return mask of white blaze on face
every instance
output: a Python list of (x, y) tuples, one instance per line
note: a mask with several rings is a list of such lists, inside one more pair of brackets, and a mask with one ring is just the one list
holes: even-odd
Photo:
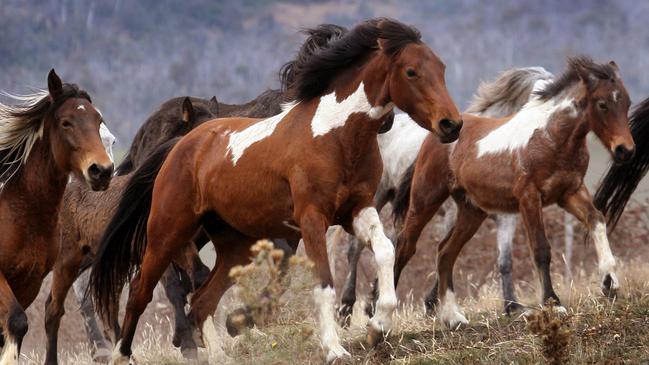
[(616, 90), (612, 92), (612, 96), (613, 102), (617, 102), (619, 97), (619, 92), (620, 91)]
[(85, 111), (86, 109), (84, 105), (78, 105), (76, 109), (78, 110), (82, 110)]
[(577, 111), (574, 105), (574, 100), (570, 98), (563, 99), (558, 101), (554, 100), (542, 101), (535, 96), (516, 114), (508, 121), (504, 124), (493, 130), (477, 142), (478, 148), (478, 158), (488, 154), (494, 154), (504, 152), (513, 151), (520, 148), (524, 148), (529, 142), (536, 130), (542, 130), (546, 128), (552, 116), (558, 111), (569, 110), (571, 117), (577, 117)]
[(113, 149), (113, 145), (116, 139), (114, 135), (110, 131), (102, 121), (99, 131), (102, 143), (111, 161), (114, 162)]
[(229, 135), (229, 140), (226, 152), (231, 154), (231, 159), (234, 166), (236, 166), (237, 162), (245, 152), (245, 150), (253, 144), (271, 136), (277, 126), (282, 120), (297, 104), (288, 104), (284, 110), (279, 114), (264, 120), (257, 122), (250, 126), (240, 131), (232, 132)]
[(372, 106), (369, 102), (366, 95), (363, 82), (362, 81), (356, 91), (340, 102), (336, 101), (336, 92), (321, 96), (318, 107), (312, 119), (311, 126), (314, 137), (324, 135), (336, 128), (343, 127), (351, 114), (356, 113), (365, 113), (370, 119), (379, 119), (391, 110), (394, 106), (391, 102), (384, 106)]

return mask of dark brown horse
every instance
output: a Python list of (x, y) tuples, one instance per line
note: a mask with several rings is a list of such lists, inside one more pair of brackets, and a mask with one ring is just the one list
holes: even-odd
[(617, 161), (627, 161), (632, 157), (635, 146), (629, 130), (627, 114), (630, 101), (615, 63), (597, 64), (585, 57), (570, 59), (567, 71), (559, 78), (539, 87), (535, 96), (514, 116), (500, 120), (464, 114), (465, 125), (456, 144), (448, 148), (430, 137), (424, 142), (410, 179), (403, 182), (399, 200), (394, 203), (397, 216), (405, 216), (405, 226), (399, 237), (395, 270), (395, 281), (399, 278), (403, 268), (415, 252), (417, 240), (423, 227), (447, 198), (452, 196), (458, 207), (457, 219), (452, 230), (438, 245), (436, 292), (442, 305), (436, 310), (441, 320), (452, 328), (467, 322), (455, 300), (452, 275), (454, 264), (463, 246), (475, 233), (489, 212), (521, 214), (543, 290), (542, 303), (552, 300), (559, 306), (560, 302), (553, 289), (550, 277), (550, 246), (545, 234), (541, 208), (555, 203), (573, 215), (587, 227), (593, 238), (598, 256), (602, 290), (613, 296), (619, 285), (615, 272), (615, 261), (609, 246), (604, 218), (594, 206), (583, 180), (590, 160), (585, 137), (592, 130)]
[[(332, 224), (340, 224), (372, 246), (379, 269), (379, 295), (376, 314), (370, 321), (370, 342), (374, 343), (392, 324), (391, 316), (396, 306), (393, 277), (394, 249), (385, 235), (372, 200), (381, 175), (381, 162), (376, 137), (384, 117), (395, 105), (409, 114), (418, 124), (434, 132), (442, 141), (451, 142), (457, 138), (461, 125), (459, 114), (445, 87), (443, 64), (421, 40), (418, 31), (395, 21), (382, 19), (364, 22), (313, 56), (295, 81), (296, 101), (279, 114), (264, 120), (240, 118), (221, 119), (203, 124), (176, 143), (162, 146), (131, 178), (114, 217), (109, 224), (91, 274), (92, 293), (98, 310), (108, 317), (125, 281), (139, 267), (139, 271), (132, 281), (124, 322), (114, 358), (121, 363), (130, 359), (132, 341), (138, 320), (151, 298), (154, 287), (172, 258), (182, 249), (201, 224), (206, 229), (217, 251), (217, 263), (208, 280), (194, 295), (189, 315), (205, 337), (213, 326), (211, 317), (223, 293), (231, 284), (228, 274), (231, 267), (249, 262), (249, 248), (259, 238), (272, 237), (303, 238), (307, 254), (314, 262), (322, 285), (313, 291), (318, 305), (322, 339), (327, 361), (346, 355), (336, 333), (333, 307), (335, 298), (326, 252), (325, 231)], [(213, 338), (203, 338), (208, 348), (215, 345)]]
[(22, 340), (28, 328), (27, 318), (24, 311), (32, 302), (38, 293), (43, 279), (52, 268), (58, 253), (58, 215), (64, 191), (71, 173), (95, 190), (103, 190), (108, 187), (113, 171), (113, 165), (101, 142), (99, 130), (102, 119), (87, 93), (74, 84), (63, 83), (53, 70), (48, 75), (48, 91), (18, 98), (23, 104), (12, 106), (0, 104), (0, 175), (2, 187), (0, 191), (0, 281), (0, 323), (4, 337), (3, 350), (0, 364), (17, 364)]

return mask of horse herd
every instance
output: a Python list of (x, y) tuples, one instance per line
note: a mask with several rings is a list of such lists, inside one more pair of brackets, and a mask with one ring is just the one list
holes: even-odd
[[(643, 141), (648, 132), (649, 100), (640, 104), (629, 118), (630, 99), (615, 62), (599, 64), (586, 57), (569, 58), (566, 70), (558, 77), (536, 67), (507, 70), (494, 81), (481, 85), (465, 114), (458, 111), (445, 86), (445, 64), (422, 42), (418, 30), (391, 19), (381, 18), (362, 22), (350, 30), (330, 24), (306, 30), (307, 39), (293, 60), (280, 69), (281, 90), (269, 90), (247, 104), (235, 105), (188, 97), (167, 100), (140, 128), (124, 161), (113, 171), (111, 134), (89, 95), (75, 84), (63, 83), (53, 69), (48, 76), (48, 90), (30, 96), (15, 96), (16, 105), (0, 105), (0, 322), (3, 348), (0, 364), (17, 363), (27, 326), (25, 310), (38, 294), (43, 278), (53, 270), (52, 288), (46, 304), (47, 364), (57, 364), (57, 335), (67, 293), (73, 284), (92, 340), (95, 359), (123, 365), (133, 361), (131, 347), (139, 317), (151, 300), (154, 287), (161, 279), (175, 311), (174, 343), (187, 358), (197, 358), (197, 346), (215, 347), (212, 316), (222, 295), (231, 285), (230, 268), (250, 262), (250, 247), (260, 238), (270, 238), (291, 255), (301, 239), (321, 284), (313, 290), (326, 362), (348, 355), (335, 332), (336, 300), (327, 252), (327, 229), (335, 225), (355, 236), (349, 252), (350, 267), (337, 317), (345, 324), (355, 301), (356, 266), (363, 246), (372, 249), (377, 268), (367, 339), (373, 346), (390, 330), (397, 301), (395, 287), (405, 265), (414, 254), (421, 231), (450, 196), (458, 209), (448, 234), (438, 245), (436, 284), (424, 300), (428, 309), (453, 330), (467, 321), (455, 299), (452, 270), (462, 248), (491, 213), (508, 236), (500, 246), (502, 261), (511, 270), (511, 230), (517, 213), (522, 218), (542, 286), (542, 302), (562, 308), (550, 278), (550, 246), (544, 230), (542, 208), (556, 203), (587, 227), (595, 244), (603, 293), (614, 297), (620, 285), (607, 237), (607, 221), (614, 226), (649, 165), (649, 152)], [(586, 137), (592, 130), (615, 160), (593, 200), (583, 182), (589, 160)], [(378, 212), (390, 201), (398, 230), (393, 244), (384, 231)], [(502, 277), (506, 312), (519, 309), (510, 277)], [(210, 240), (217, 252), (215, 267), (210, 271), (196, 254)], [(128, 282), (130, 288), (124, 321), (118, 325), (119, 294)], [(111, 353), (95, 320), (93, 307), (86, 297), (91, 297), (115, 350)], [(191, 293), (190, 312), (184, 311)]]

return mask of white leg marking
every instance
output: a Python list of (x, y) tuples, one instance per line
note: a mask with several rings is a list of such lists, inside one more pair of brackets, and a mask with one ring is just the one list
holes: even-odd
[(334, 316), (335, 290), (330, 287), (322, 288), (318, 286), (314, 290), (314, 301), (316, 306), (318, 306), (318, 316), (320, 331), (320, 336), (322, 347), (326, 355), (326, 362), (329, 363), (336, 359), (345, 356), (350, 356), (348, 352), (341, 346), (336, 330), (336, 322)]
[(335, 267), (336, 259), (335, 254), (335, 250), (337, 246), (342, 240), (343, 236), (345, 232), (341, 226), (331, 226), (327, 231), (326, 235), (327, 253), (328, 261), (332, 277), (333, 283), (336, 279), (335, 273), (336, 273)]
[(497, 244), (499, 253), (498, 260), (498, 265), (501, 267), (508, 264), (511, 264), (511, 250), (517, 223), (517, 215), (498, 215)]
[(573, 248), (574, 238), (574, 229), (572, 217), (569, 213), (564, 213), (564, 230), (565, 252), (565, 260), (566, 280), (571, 281), (573, 277), (571, 268)]
[(222, 363), (224, 359), (228, 360), (222, 348), (219, 344), (219, 338), (217, 330), (214, 324), (214, 320), (212, 316), (208, 316), (204, 322), (202, 328), (202, 335), (203, 341), (207, 349), (208, 355), (208, 363), (213, 364)]
[(611, 251), (607, 236), (606, 227), (605, 223), (601, 222), (598, 222), (591, 233), (594, 241), (599, 263), (599, 272), (602, 277), (602, 281), (608, 274), (611, 278), (611, 289), (619, 289), (619, 283), (615, 271), (616, 264), (615, 259)]
[(377, 266), (379, 296), (376, 307), (375, 315), (370, 319), (369, 324), (373, 329), (384, 333), (390, 330), (392, 326), (392, 315), (397, 305), (397, 300), (394, 283), (394, 270), (395, 252), (393, 244), (386, 236), (381, 222), (378, 213), (374, 207), (368, 207), (360, 211), (358, 215), (354, 218), (353, 225), (356, 236), (362, 241), (366, 243), (370, 243), (373, 251)]
[(18, 346), (15, 340), (9, 336), (7, 336), (5, 345), (2, 352), (2, 356), (0, 359), (0, 365), (5, 365), (18, 364), (18, 358), (19, 354), (18, 350)]
[(115, 346), (112, 355), (111, 365), (127, 365), (131, 364), (130, 359), (129, 357), (122, 354), (120, 350), (121, 344), (121, 339), (120, 339)]
[(448, 288), (445, 295), (441, 301), (441, 306), (439, 312), (439, 318), (451, 329), (455, 329), (462, 324), (468, 324), (468, 321), (464, 315), (461, 311), (459, 306), (457, 305), (455, 296), (453, 291)]

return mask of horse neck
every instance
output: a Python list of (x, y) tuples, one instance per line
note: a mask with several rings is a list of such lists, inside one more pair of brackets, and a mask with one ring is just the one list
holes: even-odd
[(20, 200), (22, 205), (32, 206), (26, 209), (25, 213), (32, 214), (36, 212), (51, 219), (56, 219), (68, 179), (69, 173), (65, 172), (56, 164), (51, 148), (47, 131), (45, 131), (44, 136), (35, 143), (26, 162), (18, 173), (15, 181), (10, 183), (5, 189), (9, 190), (5, 196), (13, 196)]
[(588, 115), (584, 107), (582, 102), (575, 99), (574, 110), (565, 112), (553, 120), (548, 127), (549, 132), (555, 144), (563, 151), (577, 153), (586, 148), (586, 139), (588, 134), (591, 130)]

